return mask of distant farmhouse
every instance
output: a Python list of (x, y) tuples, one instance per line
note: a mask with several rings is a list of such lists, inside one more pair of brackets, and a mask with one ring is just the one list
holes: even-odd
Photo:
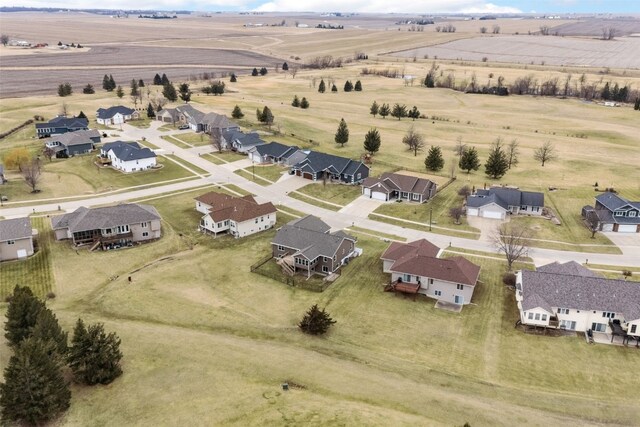
[(131, 142), (117, 141), (115, 142), (107, 143), (102, 146), (100, 155), (102, 160), (102, 164), (106, 164), (110, 165), (114, 168), (128, 173), (150, 169), (156, 166), (156, 154), (148, 148), (142, 147), (136, 142)]
[(96, 113), (96, 119), (97, 123), (105, 125), (115, 125), (124, 123), (131, 120), (136, 120), (140, 118), (139, 114), (136, 110), (120, 105), (118, 106), (113, 106), (106, 109), (99, 108)]
[(33, 238), (35, 230), (32, 229), (31, 221), (28, 217), (3, 220), (0, 220), (0, 261), (4, 261), (20, 259), (24, 259), (34, 254), (34, 249)]
[(135, 243), (150, 241), (161, 237), (161, 218), (154, 206), (133, 203), (114, 206), (89, 209), (82, 206), (71, 213), (52, 217), (52, 226), (57, 240), (70, 239), (75, 246), (92, 245), (92, 248), (102, 247), (104, 249), (129, 246)]
[(467, 216), (477, 216), (487, 218), (500, 219), (504, 220), (507, 214), (519, 214), (541, 216), (544, 206), (544, 194), (539, 192), (523, 191), (518, 189), (502, 187), (492, 187), (487, 190), (479, 189), (475, 193), (467, 198), (466, 206), (467, 208)]
[(199, 226), (201, 230), (215, 235), (226, 232), (237, 238), (248, 236), (272, 228), (275, 224), (277, 210), (271, 202), (261, 204), (257, 203), (253, 196), (235, 197), (226, 194), (214, 192), (210, 192), (196, 197), (196, 210), (204, 215), (201, 220)]
[(383, 201), (397, 200), (397, 199), (416, 202), (423, 203), (434, 197), (437, 191), (437, 184), (427, 179), (393, 173), (384, 173), (378, 178), (374, 178), (370, 177), (365, 179), (362, 185), (362, 192), (365, 197)]
[(636, 202), (632, 202), (612, 192), (605, 192), (596, 196), (595, 207), (589, 206), (585, 206), (582, 211), (582, 216), (587, 219), (594, 219), (599, 231), (640, 233), (640, 201)]
[(78, 131), (53, 136), (47, 139), (45, 146), (53, 150), (57, 158), (64, 158), (71, 157), (76, 155), (88, 153), (95, 150), (95, 144), (101, 141), (100, 133), (96, 130), (80, 130)]
[(156, 119), (164, 123), (168, 123), (174, 125), (188, 125), (190, 129), (196, 132), (202, 132), (209, 133), (214, 129), (224, 132), (231, 131), (239, 131), (240, 127), (236, 124), (230, 121), (226, 116), (211, 112), (205, 113), (198, 110), (189, 104), (185, 104), (172, 108), (163, 109), (156, 114)]
[(59, 116), (45, 123), (35, 123), (37, 138), (42, 138), (49, 137), (53, 135), (63, 134), (68, 132), (72, 132), (80, 130), (88, 130), (88, 119), (84, 118), (78, 118), (74, 117), (68, 118), (64, 116)]

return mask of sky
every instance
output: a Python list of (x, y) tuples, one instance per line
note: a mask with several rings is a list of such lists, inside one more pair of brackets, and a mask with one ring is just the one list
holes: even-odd
[(290, 12), (297, 11), (331, 12), (392, 13), (419, 13), (423, 14), (436, 13), (551, 13), (640, 13), (640, 0), (404, 0), (400, 1), (386, 0), (218, 0), (138, 0), (133, 3), (129, 0), (104, 0), (98, 4), (84, 0), (0, 0), (0, 6), (54, 7), (69, 8), (144, 9), (169, 10)]

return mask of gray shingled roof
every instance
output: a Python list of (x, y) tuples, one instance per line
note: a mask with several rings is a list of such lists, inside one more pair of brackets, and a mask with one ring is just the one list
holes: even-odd
[(393, 190), (412, 193), (417, 193), (429, 195), (431, 191), (437, 187), (437, 184), (428, 179), (412, 176), (393, 173), (384, 173), (378, 178), (366, 178), (362, 186), (369, 188), (375, 186), (376, 184), (380, 184), (389, 191)]
[(302, 218), (294, 220), (288, 223), (288, 225), (294, 226), (314, 231), (325, 233), (330, 230), (330, 226), (323, 221), (319, 218), (312, 215), (308, 215)]
[(364, 164), (359, 161), (355, 161), (347, 158), (313, 151), (310, 151), (305, 159), (304, 159), (294, 166), (295, 169), (311, 172), (319, 172), (327, 170), (332, 173), (339, 174), (353, 175), (358, 168)]
[(285, 225), (278, 230), (271, 244), (286, 246), (297, 251), (292, 255), (301, 255), (312, 261), (319, 256), (333, 257), (336, 252), (345, 239), (356, 241), (354, 238), (341, 231), (337, 231), (333, 233), (328, 233), (328, 228), (324, 231), (318, 231), (325, 227), (321, 225), (328, 227), (325, 223), (318, 218), (310, 215), (301, 219), (293, 221)]
[(574, 309), (579, 310), (592, 310), (613, 312), (622, 314), (627, 322), (640, 319), (640, 283), (633, 281), (618, 280), (599, 277), (591, 277), (535, 271), (522, 270), (522, 309), (525, 311), (539, 307), (551, 312), (550, 307)]
[(107, 143), (102, 146), (101, 149), (105, 154), (112, 150), (117, 158), (123, 161), (127, 161), (143, 159), (156, 157), (156, 154), (148, 148), (142, 146), (135, 142), (114, 141), (116, 142)]
[(255, 149), (262, 157), (267, 155), (276, 158), (287, 158), (300, 149), (296, 146), (290, 146), (273, 141), (267, 144), (256, 146)]
[(80, 118), (74, 117), (68, 118), (63, 116), (59, 116), (45, 123), (36, 123), (36, 128), (64, 127), (69, 128), (84, 128), (88, 127), (88, 119), (84, 118)]
[(99, 108), (96, 113), (97, 118), (104, 119), (108, 119), (114, 117), (118, 113), (125, 115), (129, 115), (133, 114), (136, 110), (120, 105), (116, 106), (113, 106), (105, 109)]
[(11, 240), (16, 240), (28, 238), (32, 237), (32, 229), (31, 222), (29, 217), (22, 218), (18, 218), (4, 220), (0, 220), (0, 242)]
[(522, 191), (518, 189), (499, 187), (493, 187), (487, 190), (477, 190), (475, 194), (467, 198), (467, 207), (481, 207), (493, 203), (495, 203), (507, 210), (511, 206), (535, 206), (544, 207), (544, 194), (539, 192)]
[(71, 233), (92, 230), (110, 228), (122, 225), (130, 225), (162, 219), (161, 218), (154, 206), (139, 204), (120, 204), (122, 205), (89, 209), (84, 207), (77, 208), (74, 212), (58, 216), (52, 217), (52, 228), (55, 230), (68, 228)]
[(537, 268), (536, 271), (540, 272), (557, 274), (572, 275), (586, 277), (603, 277), (595, 272), (589, 269), (574, 261), (568, 261), (570, 262), (562, 263), (555, 262)]
[(74, 132), (70, 132), (54, 136), (47, 139), (47, 142), (59, 142), (66, 146), (70, 146), (88, 144), (93, 142), (90, 138), (100, 138), (100, 131), (93, 129), (89, 130), (79, 130)]

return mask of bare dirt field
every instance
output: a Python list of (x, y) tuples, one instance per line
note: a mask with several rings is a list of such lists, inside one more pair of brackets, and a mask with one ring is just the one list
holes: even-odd
[(640, 69), (640, 38), (623, 38), (607, 41), (592, 39), (574, 39), (558, 37), (530, 36), (503, 36), (499, 37), (479, 37), (449, 42), (441, 45), (409, 50), (394, 54), (403, 57), (415, 57), (422, 58), (428, 54), (429, 58), (450, 59), (456, 59), (480, 61), (486, 58), (490, 61), (495, 61), (509, 63), (538, 64), (545, 63), (550, 65), (624, 68)]
[(622, 36), (629, 35), (635, 33), (640, 33), (640, 19), (591, 19), (586, 21), (574, 22), (565, 23), (554, 28), (553, 32), (563, 36), (601, 36), (603, 28), (615, 28), (617, 35)]

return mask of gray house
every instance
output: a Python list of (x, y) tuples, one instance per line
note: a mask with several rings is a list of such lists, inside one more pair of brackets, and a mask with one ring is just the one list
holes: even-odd
[(350, 184), (360, 183), (369, 176), (369, 167), (361, 162), (338, 156), (312, 151), (310, 151), (304, 159), (291, 167), (290, 173), (311, 180), (321, 180), (325, 178), (334, 181), (338, 181)]
[[(298, 152), (301, 150), (296, 146), (290, 146), (276, 142), (269, 142), (271, 143), (255, 146), (248, 150), (248, 155), (251, 160), (256, 163), (286, 164), (288, 160)], [(300, 158), (296, 163), (302, 160), (306, 155), (304, 153), (304, 157)]]
[(173, 125), (188, 125), (190, 129), (196, 132), (202, 132), (209, 133), (213, 130), (217, 130), (221, 132), (234, 131), (241, 130), (237, 124), (229, 120), (226, 116), (211, 112), (205, 113), (195, 108), (189, 103), (172, 108), (163, 109), (156, 114), (156, 119), (165, 123), (169, 123)]
[(34, 232), (31, 223), (30, 218), (20, 218), (4, 220), (0, 220), (0, 261), (23, 259), (34, 254), (33, 236)]
[(273, 257), (277, 259), (282, 267), (292, 274), (299, 271), (304, 272), (309, 277), (314, 274), (328, 275), (339, 271), (341, 266), (348, 263), (351, 258), (357, 255), (355, 245), (356, 239), (342, 231), (330, 232), (330, 226), (312, 214), (303, 218), (292, 221), (280, 228), (271, 243)]
[(496, 219), (505, 219), (507, 214), (517, 214), (541, 216), (544, 206), (544, 194), (539, 192), (522, 191), (516, 188), (496, 187), (492, 187), (487, 190), (481, 189), (477, 190), (474, 194), (468, 197), (466, 202), (467, 212), (467, 216), (477, 216)]
[(595, 215), (597, 223), (598, 230), (603, 231), (640, 233), (640, 202), (632, 202), (612, 192), (605, 192), (596, 196), (596, 200), (595, 207), (585, 206), (582, 211), (582, 217), (587, 218), (591, 215)]
[(35, 126), (38, 138), (44, 138), (49, 136), (82, 130), (88, 130), (88, 118), (80, 118), (74, 117), (68, 118), (65, 116), (59, 116), (45, 123), (36, 123)]
[(71, 213), (52, 217), (52, 227), (55, 233), (56, 240), (71, 239), (75, 246), (90, 245), (94, 248), (99, 246), (103, 249), (108, 249), (127, 246), (160, 238), (161, 234), (161, 217), (153, 206), (133, 203), (114, 206), (89, 209), (82, 206)]
[(53, 150), (57, 158), (66, 158), (81, 154), (89, 153), (95, 149), (95, 144), (101, 141), (100, 133), (96, 130), (81, 130), (77, 131), (53, 136), (47, 139), (45, 146)]
[(242, 153), (247, 153), (255, 147), (266, 144), (266, 142), (260, 138), (259, 134), (256, 132), (245, 133), (237, 130), (230, 130), (222, 133), (223, 148)]
[(434, 197), (437, 191), (437, 184), (427, 179), (412, 176), (393, 173), (384, 173), (378, 178), (366, 178), (362, 185), (363, 196), (378, 200), (387, 201), (398, 199), (423, 203)]

